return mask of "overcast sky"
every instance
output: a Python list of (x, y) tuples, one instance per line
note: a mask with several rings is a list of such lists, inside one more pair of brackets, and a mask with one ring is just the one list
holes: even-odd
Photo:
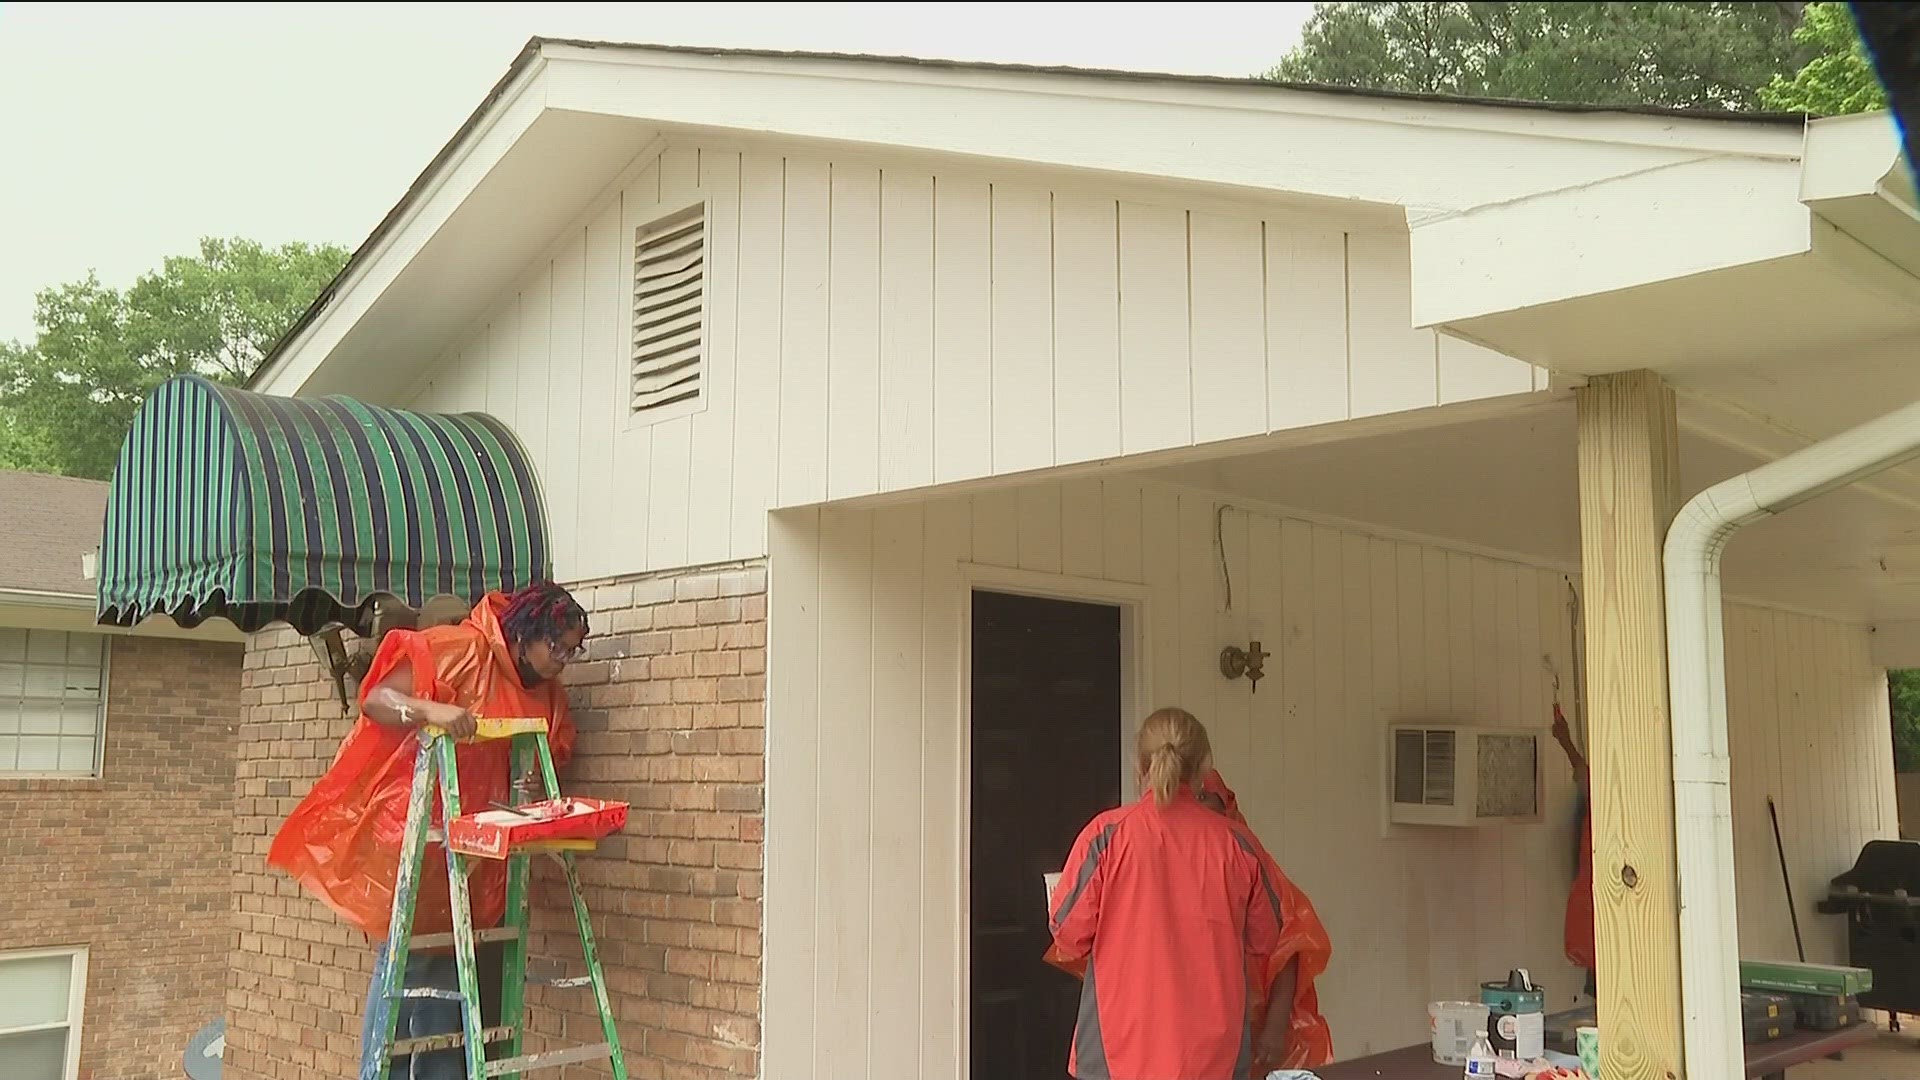
[(20, 4), (0, 0), (0, 339), (31, 337), (33, 292), (95, 270), (108, 283), (123, 286), (170, 254), (191, 252), (203, 234), (358, 244), (534, 35), (678, 44), (853, 52), (1244, 76), (1271, 66), (1296, 40), (1311, 3), (1221, 4), (649, 4)]

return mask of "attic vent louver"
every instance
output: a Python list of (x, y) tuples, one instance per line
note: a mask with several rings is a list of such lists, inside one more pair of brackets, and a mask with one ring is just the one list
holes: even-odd
[(634, 257), (633, 343), (631, 355), (631, 408), (635, 416), (698, 397), (701, 388), (704, 291), (704, 204), (639, 227), (635, 234)]

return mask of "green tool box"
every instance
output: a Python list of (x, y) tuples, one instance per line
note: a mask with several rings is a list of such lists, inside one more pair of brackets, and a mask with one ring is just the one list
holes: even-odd
[(1742, 961), (1740, 965), (1741, 988), (1782, 993), (1827, 995), (1837, 997), (1856, 996), (1872, 989), (1872, 972), (1867, 969), (1841, 966), (1775, 961)]

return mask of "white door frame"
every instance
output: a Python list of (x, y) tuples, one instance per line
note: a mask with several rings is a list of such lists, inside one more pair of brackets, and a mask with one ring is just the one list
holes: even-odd
[[(1121, 749), (1120, 784), (1123, 800), (1132, 798), (1138, 782), (1127, 762), (1127, 742), (1147, 703), (1154, 700), (1151, 683), (1152, 659), (1149, 654), (1150, 590), (1144, 585), (962, 562), (959, 566), (959, 699), (960, 703), (958, 759), (960, 763), (957, 862), (960, 914), (956, 1040), (958, 1044), (961, 1077), (971, 1077), (971, 933), (972, 653), (972, 596), (977, 590), (1118, 607), (1121, 619), (1121, 700), (1118, 720)], [(1035, 903), (1041, 902), (1036, 886)]]

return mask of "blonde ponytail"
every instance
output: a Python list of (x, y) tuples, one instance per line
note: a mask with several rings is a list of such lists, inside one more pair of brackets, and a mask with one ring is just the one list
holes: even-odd
[(1193, 785), (1211, 764), (1210, 740), (1204, 727), (1191, 713), (1179, 708), (1170, 707), (1156, 710), (1141, 725), (1137, 740), (1138, 767), (1145, 786), (1153, 792), (1157, 803), (1163, 806), (1171, 802), (1181, 785)]

